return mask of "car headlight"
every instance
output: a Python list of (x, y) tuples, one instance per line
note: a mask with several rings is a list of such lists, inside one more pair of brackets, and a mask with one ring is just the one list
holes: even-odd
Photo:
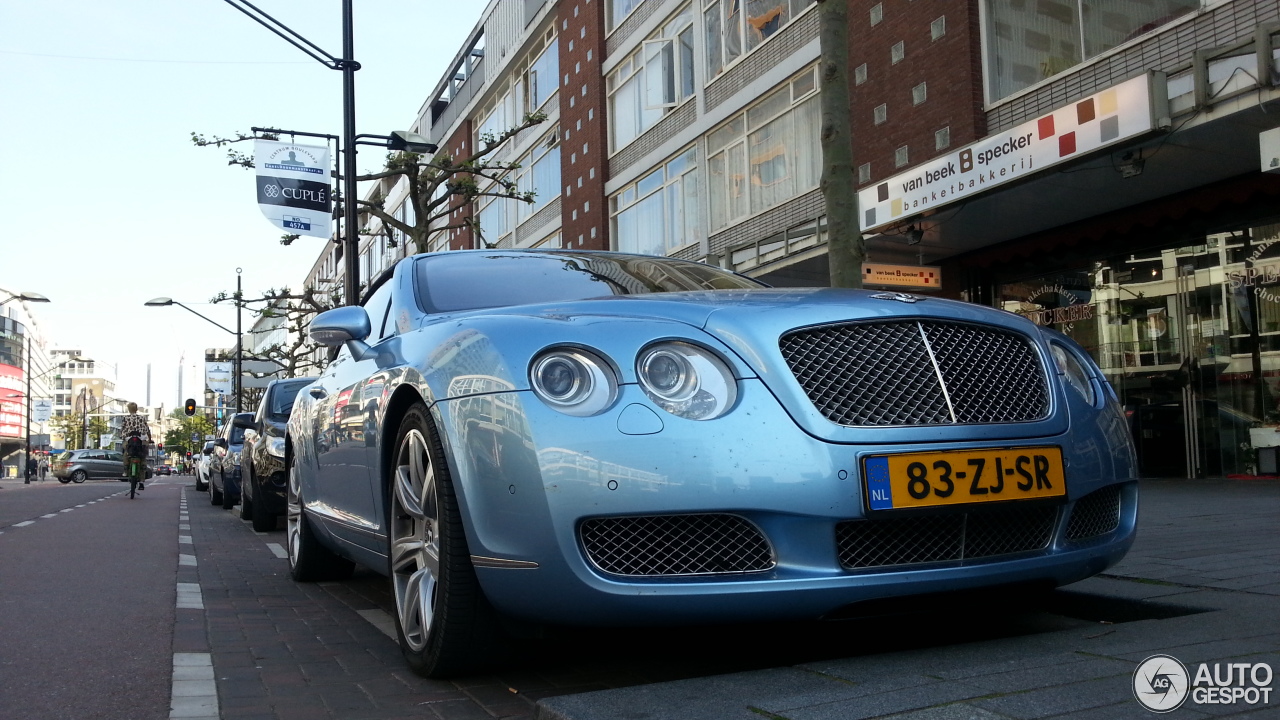
[(238, 466), (241, 464), (241, 451), (235, 451), (230, 454), (230, 460), (233, 465)]
[(618, 385), (615, 374), (608, 364), (593, 353), (575, 348), (560, 348), (545, 353), (537, 357), (531, 365), (530, 378), (533, 390), (543, 401), (556, 410), (572, 416), (583, 417), (595, 415), (607, 409), (616, 398)]
[(662, 342), (642, 350), (637, 360), (637, 375), (642, 389), (659, 407), (676, 416), (693, 420), (707, 420), (722, 416), (732, 407), (736, 399), (736, 382), (727, 364), (711, 352), (695, 345), (681, 342)]
[(1089, 405), (1093, 405), (1096, 400), (1093, 384), (1089, 374), (1085, 368), (1072, 352), (1055, 343), (1050, 343), (1049, 347), (1059, 374), (1063, 376), (1069, 384), (1079, 392)]
[(285, 439), (282, 437), (271, 437), (267, 439), (265, 448), (267, 453), (273, 456), (281, 458), (285, 457)]

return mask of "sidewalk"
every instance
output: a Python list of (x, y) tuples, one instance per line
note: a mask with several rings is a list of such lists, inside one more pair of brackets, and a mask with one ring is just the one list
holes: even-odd
[[(1063, 616), (1059, 629), (1032, 628), (1017, 636), (879, 653), (767, 669), (546, 698), (538, 702), (538, 720), (762, 720), (845, 720), (879, 717), (907, 720), (1038, 718), (1155, 718), (1134, 699), (1133, 679), (1138, 663), (1155, 654), (1168, 654), (1180, 660), (1194, 677), (1199, 663), (1266, 663), (1280, 675), (1280, 482), (1262, 480), (1174, 480), (1143, 483), (1138, 541), (1125, 560), (1107, 573), (1061, 590), (1051, 608)], [(1280, 717), (1280, 692), (1273, 692), (1269, 704), (1198, 704), (1190, 698), (1168, 717), (1187, 718), (1217, 716)], [(1269, 684), (1280, 691), (1280, 676)]]

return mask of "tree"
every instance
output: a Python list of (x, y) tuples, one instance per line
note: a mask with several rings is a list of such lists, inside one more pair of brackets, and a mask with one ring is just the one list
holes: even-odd
[[(492, 154), (506, 141), (547, 120), (544, 112), (526, 114), (520, 124), (497, 135), (486, 132), (479, 137), (481, 148), (460, 158), (441, 151), (429, 157), (413, 152), (388, 152), (384, 170), (356, 177), (359, 182), (405, 183), (412, 214), (404, 221), (385, 209), (385, 194), (376, 191), (367, 199), (356, 198), (362, 216), (380, 220), (380, 228), (374, 233), (366, 226), (357, 231), (364, 236), (375, 234), (385, 236), (388, 247), (399, 247), (398, 235), (404, 236), (407, 250), (426, 252), (433, 234), (470, 227), (487, 248), (495, 245), (484, 240), (478, 219), (473, 216), (454, 221), (449, 218), (458, 205), (484, 197), (504, 198), (533, 204), (535, 192), (520, 192), (510, 174), (521, 167), (519, 163), (491, 160)], [(283, 317), (288, 339), (259, 351), (252, 359), (267, 360), (279, 365), (283, 377), (300, 377), (317, 371), (327, 364), (327, 356), (305, 333), (311, 319), (320, 312), (343, 305), (340, 290), (304, 286), (299, 292), (287, 287), (269, 289), (256, 298), (247, 299), (223, 292), (211, 300), (215, 303), (229, 300), (253, 309), (256, 316)], [(227, 163), (249, 169), (254, 167), (253, 158), (236, 149), (235, 144), (261, 139), (279, 140), (278, 135), (237, 133), (230, 137), (207, 137), (193, 132), (191, 138), (195, 146), (226, 148)], [(288, 246), (299, 236), (284, 234), (280, 243)]]
[(81, 413), (68, 413), (64, 415), (51, 418), (49, 423), (57, 434), (63, 438), (63, 446), (65, 450), (81, 449), (83, 441), (83, 419)]
[[(170, 413), (170, 417), (178, 420), (179, 424), (174, 428), (166, 432), (163, 443), (166, 452), (176, 452), (185, 457), (186, 452), (198, 453), (202, 449), (205, 436), (215, 433), (212, 421), (201, 415), (187, 417), (182, 409), (176, 409)], [(196, 436), (196, 440), (191, 439)]]
[[(408, 191), (406, 199), (412, 210), (412, 221), (399, 219), (385, 209), (385, 195), (375, 191), (369, 199), (355, 198), (359, 211), (367, 217), (377, 218), (381, 223), (379, 234), (385, 235), (393, 247), (396, 243), (393, 231), (403, 234), (416, 252), (426, 252), (432, 234), (469, 227), (480, 236), (479, 222), (474, 216), (451, 222), (449, 217), (460, 202), (470, 202), (481, 197), (498, 197), (533, 203), (535, 192), (520, 192), (510, 174), (521, 167), (519, 163), (492, 160), (491, 155), (507, 140), (547, 120), (544, 112), (527, 113), (520, 124), (499, 134), (485, 133), (479, 137), (481, 147), (469, 155), (455, 157), (447, 152), (438, 152), (430, 156), (406, 151), (387, 153), (384, 170), (356, 177), (359, 182), (385, 181), (406, 182)], [(279, 135), (237, 133), (231, 137), (206, 137), (193, 131), (190, 138), (197, 147), (226, 147), (228, 164), (254, 168), (253, 158), (231, 146), (259, 139), (279, 140)], [(282, 244), (290, 245), (299, 236), (287, 234), (281, 237)], [(371, 234), (366, 226), (358, 231), (362, 235)]]
[(820, 101), (822, 117), (820, 139), (823, 156), (823, 165), (820, 184), (826, 206), (830, 281), (831, 287), (862, 288), (862, 264), (865, 258), (865, 245), (857, 223), (858, 206), (854, 174), (850, 119), (849, 89), (846, 71), (849, 53), (847, 3), (843, 0), (817, 0), (820, 32), (822, 88)]

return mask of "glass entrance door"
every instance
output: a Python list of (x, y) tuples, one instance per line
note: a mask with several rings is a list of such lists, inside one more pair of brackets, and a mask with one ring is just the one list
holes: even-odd
[(1000, 286), (1001, 306), (1071, 336), (1091, 353), (1121, 397), (1137, 447), (1140, 473), (1145, 477), (1200, 477), (1259, 472), (1249, 430), (1280, 423), (1280, 243), (1280, 226), (1265, 226), (1206, 236), (1202, 243), (1098, 259), (1088, 267)]

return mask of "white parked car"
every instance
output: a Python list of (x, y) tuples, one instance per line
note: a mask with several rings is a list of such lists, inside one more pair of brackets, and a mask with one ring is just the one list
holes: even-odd
[(209, 466), (214, 446), (214, 441), (206, 441), (202, 450), (195, 462), (195, 490), (198, 492), (206, 492), (209, 482)]

